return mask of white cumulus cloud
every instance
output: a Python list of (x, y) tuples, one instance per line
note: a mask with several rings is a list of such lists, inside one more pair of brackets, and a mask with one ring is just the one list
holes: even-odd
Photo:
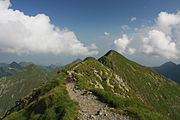
[(120, 53), (124, 53), (127, 52), (129, 54), (134, 54), (136, 50), (135, 48), (131, 48), (127, 46), (129, 45), (131, 41), (130, 40), (126, 34), (123, 34), (122, 37), (115, 40), (114, 39), (114, 43), (118, 52)]
[(132, 17), (130, 20), (131, 22), (136, 21), (136, 17)]
[(136, 51), (136, 49), (134, 48), (129, 48), (128, 51), (129, 54), (131, 55), (135, 53)]
[(108, 32), (104, 32), (105, 37), (106, 36), (110, 36), (110, 33)]
[(121, 28), (123, 30), (129, 30), (131, 28), (127, 25), (122, 25)]
[(180, 12), (177, 12), (176, 14), (164, 12), (160, 12), (157, 19), (156, 18), (155, 24), (151, 27), (148, 28), (146, 35), (142, 37), (143, 45), (143, 52), (147, 54), (153, 54), (157, 56), (161, 56), (169, 59), (174, 58), (179, 58), (179, 57), (178, 53), (180, 48), (176, 47), (178, 46), (176, 45), (180, 43)]
[[(180, 15), (180, 11), (176, 11), (178, 12), (174, 13), (160, 12), (155, 20), (154, 24), (151, 26), (144, 26), (144, 25), (140, 28), (136, 28), (133, 33), (129, 33), (127, 37), (131, 38), (131, 44), (132, 42), (136, 49), (136, 51), (139, 51), (148, 55), (155, 56), (163, 57), (169, 59), (176, 59), (180, 58)], [(128, 50), (130, 51), (134, 52), (132, 50)]]
[(179, 27), (180, 21), (180, 12), (178, 12), (175, 14), (170, 14), (166, 12), (160, 12), (157, 19), (156, 23), (156, 27), (166, 34), (171, 34), (173, 30), (174, 29), (175, 29), (178, 24)]
[(147, 54), (153, 54), (162, 56), (168, 58), (176, 58), (177, 50), (176, 51), (176, 46), (175, 42), (173, 42), (170, 36), (164, 35), (166, 34), (162, 32), (157, 30), (153, 30), (149, 31), (147, 36), (143, 38), (143, 49), (144, 49), (143, 51)]
[(125, 33), (124, 35), (123, 33), (122, 38), (118, 38), (118, 39), (114, 41), (114, 43), (116, 47), (118, 52), (120, 53), (124, 53), (130, 41)]
[(96, 54), (98, 53), (97, 48), (95, 44), (90, 45), (89, 47), (80, 42), (72, 31), (65, 29), (61, 29), (50, 23), (50, 18), (44, 14), (39, 14), (35, 16), (29, 16), (18, 10), (14, 10), (9, 8), (11, 4), (9, 0), (0, 0), (0, 52), (4, 52), (20, 54), (46, 53), (58, 54), (65, 53), (73, 55), (91, 55)]
[(114, 43), (118, 52), (121, 53), (125, 53), (126, 52), (130, 54), (134, 54), (136, 50), (137, 49), (131, 48), (129, 48), (128, 45), (130, 44), (130, 40), (129, 40), (127, 35), (125, 34), (123, 34), (122, 37), (115, 40), (114, 39)]

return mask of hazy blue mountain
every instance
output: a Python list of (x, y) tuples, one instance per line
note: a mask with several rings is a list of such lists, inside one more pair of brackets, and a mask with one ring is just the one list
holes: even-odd
[(0, 77), (6, 76), (10, 76), (19, 71), (20, 69), (21, 71), (24, 67), (19, 64), (15, 62), (13, 62), (9, 64), (3, 63), (1, 64), (0, 71)]
[(24, 68), (19, 64), (15, 62), (11, 62), (13, 63), (9, 64), (9, 67), (14, 68), (16, 68), (20, 70)]
[(171, 79), (180, 84), (180, 65), (176, 65), (176, 64), (170, 61), (170, 62), (165, 63), (158, 67), (153, 67), (151, 68), (160, 74), (164, 75), (166, 77)]

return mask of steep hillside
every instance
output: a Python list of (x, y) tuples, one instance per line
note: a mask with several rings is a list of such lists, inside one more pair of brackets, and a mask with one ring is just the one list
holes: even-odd
[(19, 119), (24, 120), (29, 119), (38, 120), (40, 119), (47, 120), (51, 119), (56, 120), (67, 120), (80, 119), (85, 120), (92, 119), (96, 120), (100, 119), (107, 120), (131, 119), (154, 120), (164, 120), (173, 119), (175, 120), (179, 118), (180, 108), (180, 86), (171, 80), (164, 77), (155, 72), (149, 68), (143, 66), (129, 60), (124, 57), (115, 51), (112, 50), (104, 56), (99, 59), (99, 61), (94, 58), (90, 57), (86, 58), (84, 61), (79, 61), (72, 64), (63, 69), (54, 79), (50, 80), (45, 84), (41, 86), (23, 99), (21, 102), (10, 110), (4, 120), (15, 119)]
[(15, 105), (15, 101), (19, 100), (20, 99), (29, 93), (35, 88), (37, 87), (48, 79), (48, 77), (47, 73), (43, 72), (40, 68), (34, 65), (29, 65), (22, 70), (18, 72), (13, 75), (8, 77), (4, 77), (0, 78), (0, 115), (2, 115), (11, 107)]
[(59, 73), (54, 79), (50, 80), (45, 84), (35, 90), (30, 94), (22, 99), (19, 104), (18, 104), (12, 108), (7, 113), (8, 116), (7, 116), (3, 119), (8, 120), (32, 120), (62, 120), (60, 119), (67, 120), (72, 120), (77, 117), (78, 113), (78, 103), (70, 99), (70, 98), (66, 89), (66, 79), (67, 75), (64, 73)]
[(166, 115), (173, 119), (177, 119), (180, 118), (180, 86), (171, 80), (164, 77), (155, 72), (150, 68), (140, 65), (134, 62), (127, 59), (115, 51), (111, 50), (104, 56), (99, 59), (100, 62), (110, 68), (123, 78), (126, 82), (136, 94), (136, 96), (140, 99), (146, 104), (151, 106), (156, 109), (159, 113)]
[(180, 65), (176, 65), (176, 64), (172, 62), (169, 62), (165, 63), (162, 65), (158, 67), (153, 67), (151, 68), (160, 74), (164, 75), (166, 77), (171, 79), (180, 84)]
[[(135, 93), (125, 81), (124, 79), (111, 69), (105, 66), (95, 59), (90, 57), (91, 58), (86, 58), (84, 61), (79, 63), (80, 64), (75, 64), (70, 68), (66, 70), (69, 77), (66, 79), (69, 81), (76, 81), (76, 86), (82, 88), (80, 89), (85, 89), (91, 91), (96, 96), (97, 96), (100, 101), (105, 103), (109, 106), (112, 107), (113, 111), (129, 117), (135, 119), (166, 119), (166, 117), (165, 117), (154, 110), (151, 106), (145, 105), (141, 101), (138, 97), (134, 96)], [(112, 119), (118, 120), (118, 118), (114, 118)], [(81, 102), (78, 103), (81, 104)]]

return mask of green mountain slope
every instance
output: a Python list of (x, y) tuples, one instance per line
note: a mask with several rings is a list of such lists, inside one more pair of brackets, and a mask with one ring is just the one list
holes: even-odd
[(126, 82), (136, 94), (136, 96), (140, 98), (144, 103), (145, 104), (149, 105), (156, 109), (159, 113), (166, 115), (173, 119), (177, 119), (180, 118), (180, 86), (171, 80), (164, 77), (155, 72), (150, 68), (140, 65), (134, 62), (127, 59), (115, 51), (112, 50), (109, 52), (104, 56), (99, 59), (99, 61), (113, 70), (125, 80)]
[(117, 109), (115, 111), (125, 115), (127, 115), (133, 118), (134, 119), (166, 119), (166, 117), (160, 114), (150, 106), (144, 104), (138, 97), (134, 95), (135, 93), (126, 82), (125, 80), (121, 78), (118, 74), (109, 68), (105, 66), (95, 59), (90, 57), (91, 58), (86, 58), (82, 63), (81, 61), (78, 65), (74, 64), (71, 68), (67, 70), (67, 74), (71, 77), (71, 76), (74, 76), (76, 82), (77, 81), (76, 85), (80, 87), (81, 88), (86, 89), (91, 91), (97, 96), (98, 96), (101, 101), (106, 103), (110, 106), (112, 106)]
[(43, 72), (40, 68), (34, 65), (29, 65), (22, 70), (16, 73), (11, 76), (7, 77), (4, 77), (0, 78), (0, 115), (2, 115), (9, 109), (13, 106), (15, 105), (15, 101), (19, 100), (20, 99), (32, 91), (32, 90), (40, 85), (45, 82), (48, 78), (48, 77), (47, 73)]
[[(54, 79), (50, 80), (45, 84), (36, 89), (22, 100), (21, 103), (13, 108), (6, 117), (5, 120), (12, 120), (16, 119), (25, 120), (29, 119), (38, 120), (47, 120), (51, 119), (56, 120), (62, 119), (60, 120), (87, 119), (109, 119), (118, 120), (118, 114), (122, 115), (119, 117), (130, 119), (155, 120), (159, 120), (178, 119), (180, 111), (180, 86), (171, 80), (164, 77), (155, 72), (151, 69), (138, 64), (127, 59), (115, 51), (112, 50), (98, 60), (91, 57), (86, 58), (84, 61), (79, 61), (72, 64), (63, 69)], [(87, 100), (94, 101), (91, 103), (97, 103), (97, 104), (92, 105), (84, 109), (85, 103), (88, 104)], [(99, 104), (101, 108), (96, 109)], [(97, 111), (97, 113), (91, 112), (93, 111)], [(103, 109), (103, 115), (101, 114)], [(92, 110), (88, 112), (88, 110)]]
[[(0, 63), (0, 77), (10, 76), (21, 70), (26, 67), (34, 63), (30, 62), (21, 62), (19, 63), (13, 62), (9, 64), (4, 63)], [(42, 65), (36, 65), (44, 71), (48, 73), (49, 72), (53, 72), (58, 70), (62, 68), (60, 67), (62, 66), (54, 65), (53, 64), (48, 66)]]
[[(77, 117), (78, 113), (78, 105), (76, 101), (71, 100), (66, 89), (66, 82), (65, 82), (67, 75), (64, 73), (60, 73), (53, 79), (48, 81), (48, 82), (37, 89), (23, 99), (23, 102), (12, 109), (13, 113), (6, 117), (5, 120), (31, 120), (29, 119), (38, 120), (62, 120), (60, 119), (67, 120), (71, 120)], [(19, 108), (21, 105), (23, 109), (20, 110)]]

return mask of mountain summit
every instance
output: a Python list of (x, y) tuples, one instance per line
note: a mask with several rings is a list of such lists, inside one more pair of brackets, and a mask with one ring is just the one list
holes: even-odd
[(159, 67), (170, 68), (177, 66), (176, 64), (171, 61), (168, 62), (163, 64)]
[(19, 72), (17, 71), (24, 69), (22, 68), (24, 67), (19, 64), (15, 62), (13, 62), (10, 64), (0, 63), (0, 77), (9, 76), (13, 75), (14, 73)]
[(60, 119), (64, 120), (83, 119), (92, 119), (97, 120), (101, 119), (106, 120), (110, 119), (113, 120), (126, 119), (161, 120), (176, 119), (180, 118), (180, 86), (171, 80), (155, 72), (150, 68), (146, 67), (134, 62), (129, 60), (115, 51), (112, 50), (97, 60), (91, 57), (86, 58), (84, 61), (79, 61), (69, 65), (60, 72), (59, 71), (57, 75), (54, 79), (50, 80), (28, 95), (22, 99), (21, 103), (9, 110), (4, 118), (5, 120), (14, 119), (31, 119), (36, 120), (40, 119), (47, 120), (51, 119), (56, 120)]
[(158, 67), (153, 67), (151, 68), (160, 74), (164, 75), (166, 77), (171, 79), (180, 84), (180, 65), (176, 65), (176, 64), (170, 61), (170, 62), (165, 63)]
[(9, 66), (13, 68), (22, 69), (24, 68), (19, 64), (15, 62), (12, 62)]

